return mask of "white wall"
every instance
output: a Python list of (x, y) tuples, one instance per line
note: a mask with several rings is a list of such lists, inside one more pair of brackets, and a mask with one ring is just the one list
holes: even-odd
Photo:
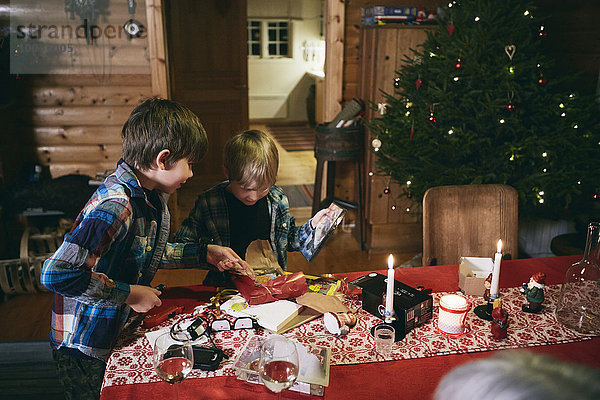
[[(266, 18), (287, 19), (291, 20), (292, 58), (248, 58), (248, 65), (249, 105), (250, 119), (275, 119), (291, 121), (307, 121), (306, 102), (310, 86), (315, 80), (306, 73), (313, 71), (322, 73), (324, 58), (324, 45), (322, 33), (322, 0), (280, 0), (276, 2), (269, 0), (248, 0), (248, 19), (257, 18)], [(315, 44), (323, 47), (311, 52), (311, 48), (305, 49), (304, 44)]]

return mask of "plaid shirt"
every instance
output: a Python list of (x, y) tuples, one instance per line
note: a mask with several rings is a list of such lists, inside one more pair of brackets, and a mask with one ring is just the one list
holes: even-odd
[[(174, 241), (181, 242), (191, 242), (203, 244), (215, 244), (223, 246), (230, 246), (230, 235), (228, 210), (225, 195), (225, 190), (230, 181), (224, 181), (206, 192), (199, 195), (194, 208), (183, 222), (174, 237)], [(296, 226), (294, 217), (290, 214), (288, 198), (280, 187), (272, 186), (266, 196), (271, 223), (270, 234), (270, 244), (276, 255), (279, 265), (286, 271), (287, 259), (287, 251), (298, 251), (303, 243), (307, 241), (313, 230), (308, 221), (300, 227)]]
[(54, 348), (66, 347), (77, 349), (87, 355), (105, 360), (132, 309), (124, 303), (130, 292), (130, 285), (149, 285), (159, 267), (176, 268), (197, 266), (206, 260), (206, 246), (194, 244), (167, 244), (170, 225), (170, 217), (166, 202), (168, 195), (161, 193), (157, 195), (162, 205), (160, 211), (150, 203), (136, 176), (124, 161), (120, 160), (114, 173), (106, 178), (93, 195), (77, 218), (70, 232), (66, 234), (61, 246), (45, 263), (40, 277), (42, 285), (55, 292), (52, 318), (51, 343)]

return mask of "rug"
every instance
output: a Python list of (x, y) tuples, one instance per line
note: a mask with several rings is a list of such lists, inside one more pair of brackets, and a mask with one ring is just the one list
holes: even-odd
[(305, 123), (304, 124), (282, 125), (267, 125), (268, 130), (279, 144), (287, 151), (310, 151), (314, 150), (315, 140), (315, 130)]
[(287, 196), (289, 201), (289, 206), (293, 208), (296, 207), (303, 207), (312, 206), (312, 204), (314, 193), (314, 184), (306, 184), (304, 185), (281, 186), (281, 187)]

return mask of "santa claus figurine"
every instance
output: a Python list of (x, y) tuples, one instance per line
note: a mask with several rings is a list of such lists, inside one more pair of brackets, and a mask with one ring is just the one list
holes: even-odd
[(492, 314), (491, 331), (492, 335), (495, 340), (501, 340), (507, 338), (508, 319), (508, 315), (507, 311), (502, 308), (502, 302), (500, 298), (494, 300)]
[(529, 283), (523, 283), (521, 290), (520, 289), (521, 293), (525, 294), (529, 304), (524, 304), (521, 309), (526, 312), (533, 313), (538, 313), (542, 308), (542, 304), (544, 300), (544, 291), (546, 274), (542, 272), (537, 272), (531, 276)]

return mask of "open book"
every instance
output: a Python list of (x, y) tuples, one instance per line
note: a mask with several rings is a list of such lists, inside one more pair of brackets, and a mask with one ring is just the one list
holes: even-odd
[(249, 316), (256, 320), (257, 324), (266, 329), (274, 333), (281, 333), (290, 328), (286, 326), (302, 311), (303, 306), (292, 301), (286, 300), (279, 300), (267, 303), (249, 306), (242, 296), (234, 296), (226, 302), (221, 305), (221, 310), (234, 317), (245, 316)]
[(326, 241), (335, 229), (342, 220), (346, 210), (342, 208), (335, 203), (331, 203), (322, 217), (316, 222), (316, 226), (310, 237), (301, 246), (300, 251), (308, 261), (312, 261), (322, 248)]

